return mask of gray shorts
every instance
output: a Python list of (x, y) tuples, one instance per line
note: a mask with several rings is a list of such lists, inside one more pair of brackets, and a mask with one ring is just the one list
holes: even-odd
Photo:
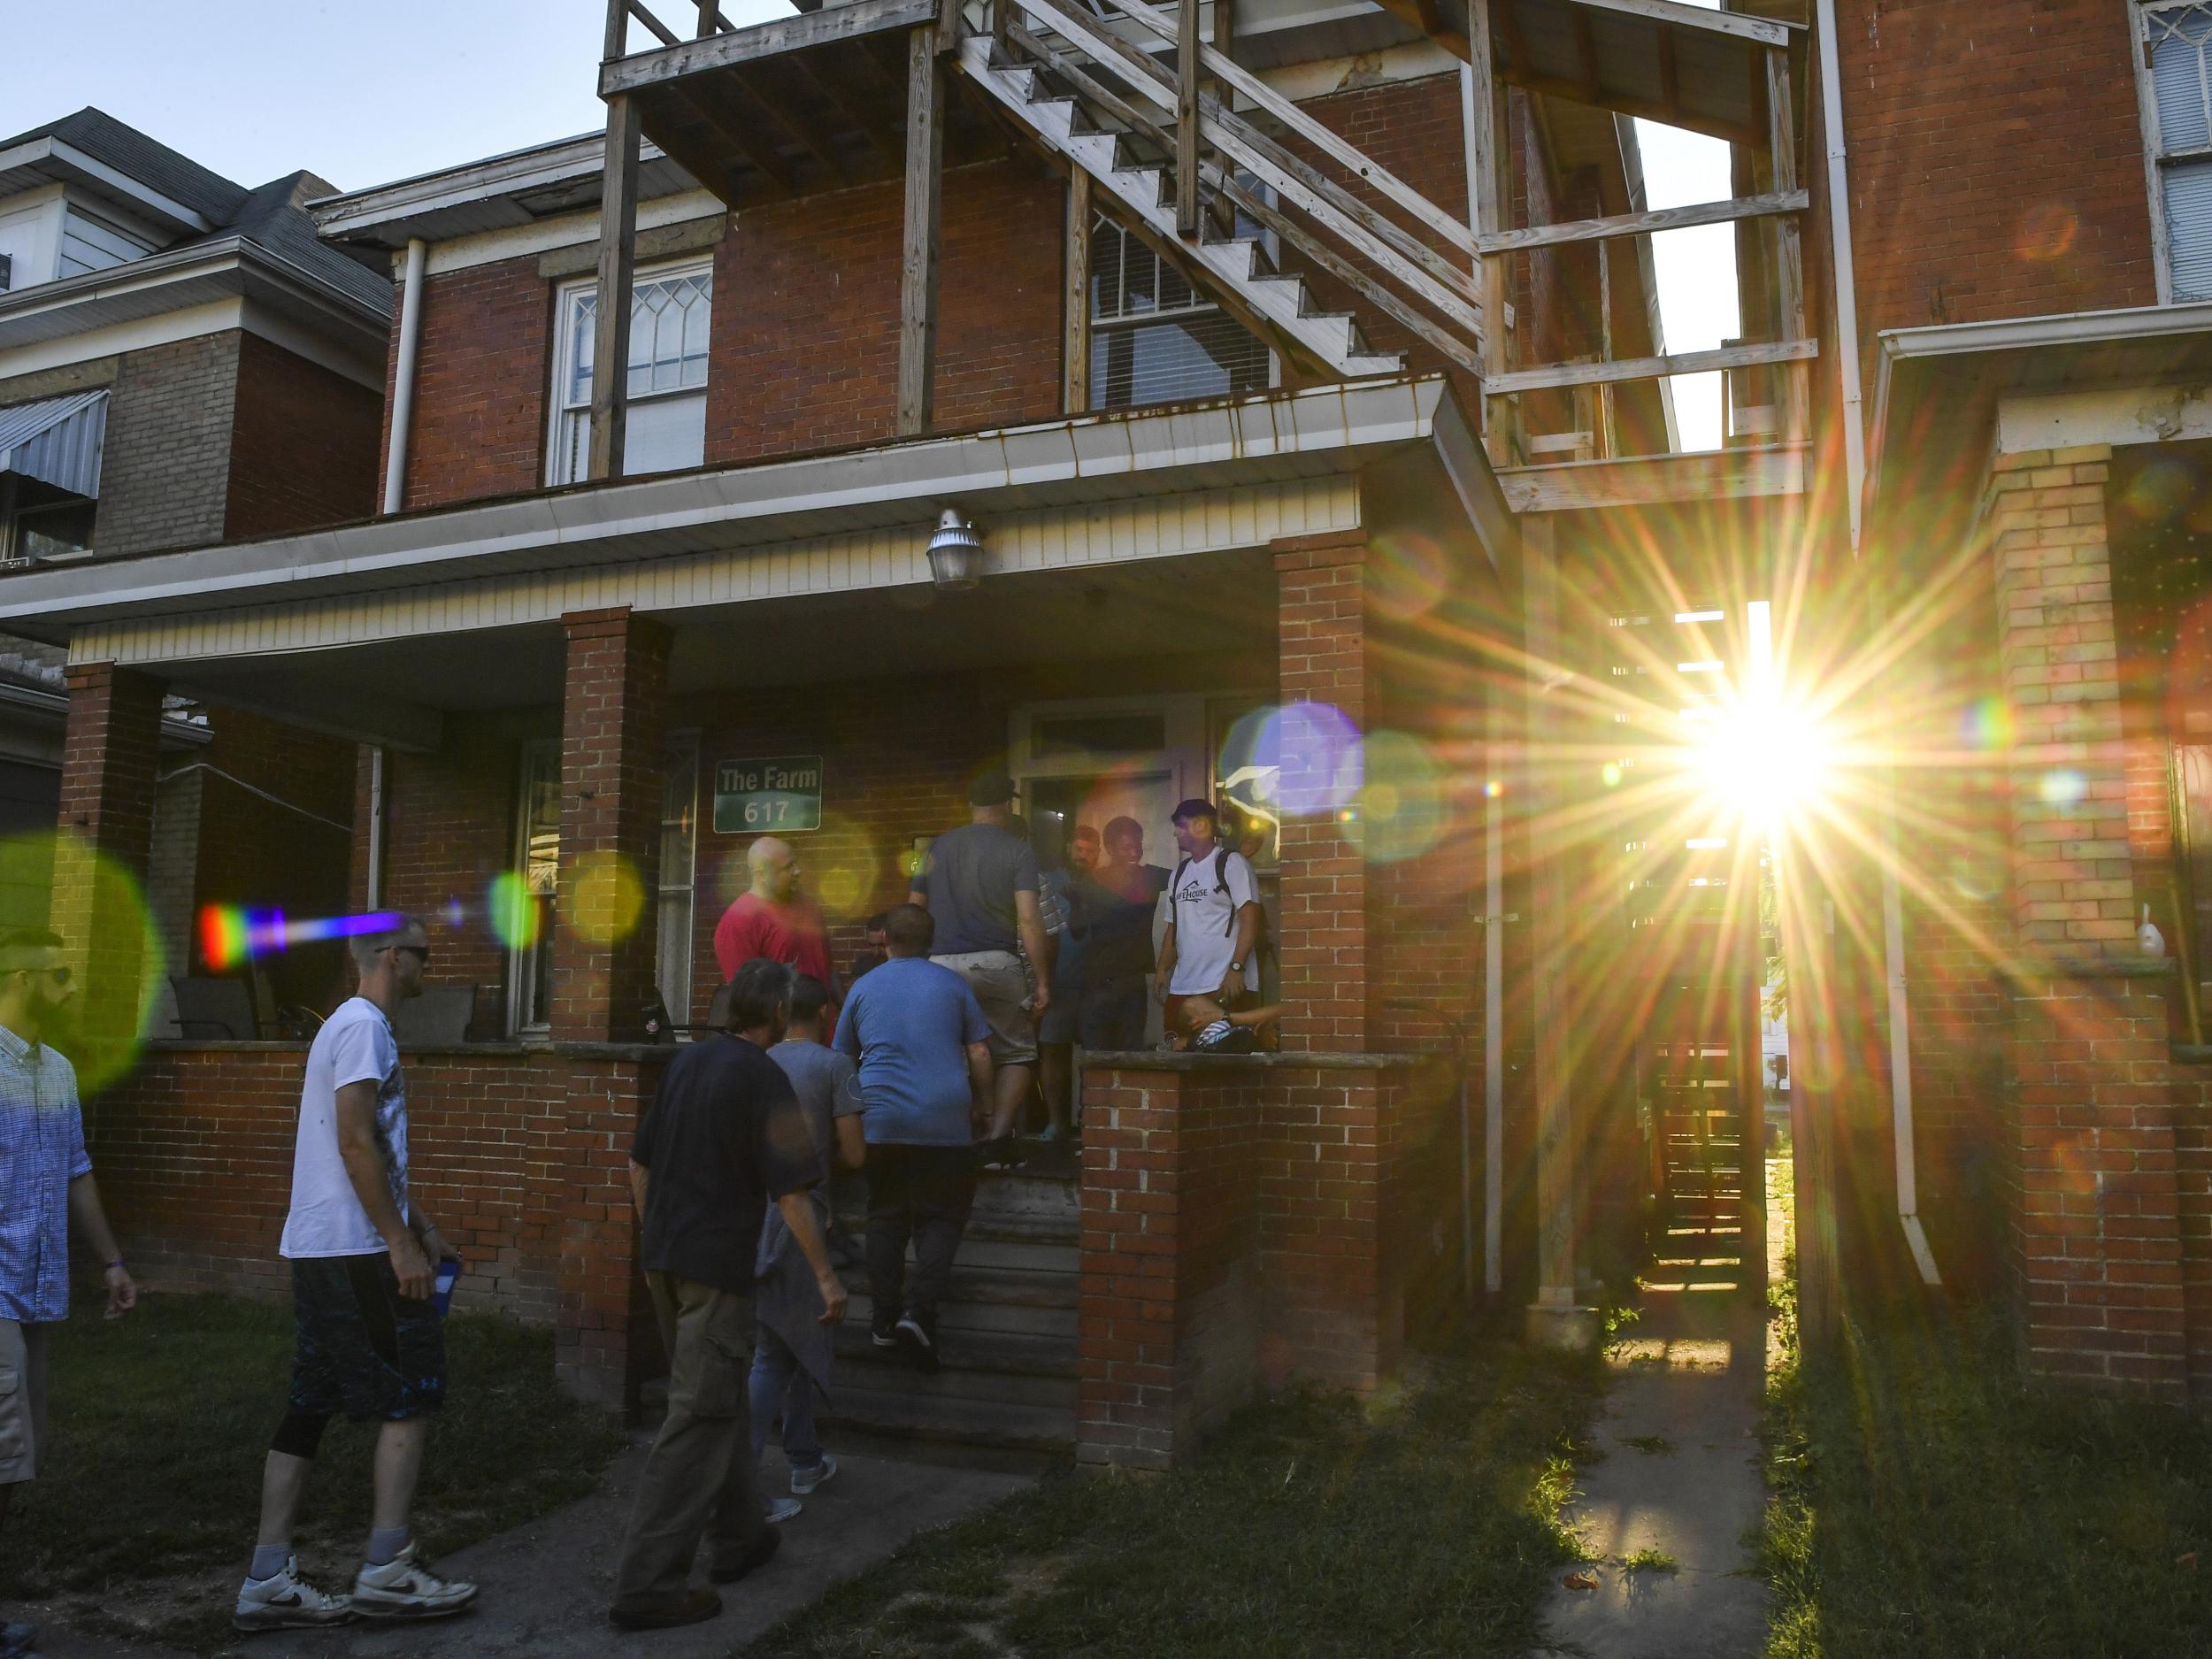
[(1036, 1018), (1025, 1004), (1034, 990), (1026, 963), (1018, 955), (1005, 951), (987, 951), (933, 956), (931, 960), (961, 975), (974, 993), (988, 1024), (988, 1045), (994, 1064), (1000, 1066), (1033, 1064), (1038, 1057)]
[(47, 1325), (0, 1320), (0, 1486), (26, 1482), (35, 1478), (45, 1439)]

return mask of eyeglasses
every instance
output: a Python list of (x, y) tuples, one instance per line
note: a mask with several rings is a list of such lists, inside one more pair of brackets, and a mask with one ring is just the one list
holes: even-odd
[(47, 977), (56, 987), (65, 987), (72, 982), (73, 970), (65, 965), (49, 968), (23, 968), (2, 972), (16, 972), (36, 977)]

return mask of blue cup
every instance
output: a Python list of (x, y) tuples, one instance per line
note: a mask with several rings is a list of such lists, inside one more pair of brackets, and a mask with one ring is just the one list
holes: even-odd
[(452, 1292), (460, 1271), (460, 1263), (457, 1259), (442, 1259), (435, 1267), (434, 1299), (438, 1315), (442, 1318), (449, 1313)]

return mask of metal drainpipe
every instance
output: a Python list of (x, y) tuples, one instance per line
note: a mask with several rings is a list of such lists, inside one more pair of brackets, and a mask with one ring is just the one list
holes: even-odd
[(402, 309), (392, 403), (391, 429), (383, 486), (382, 511), (388, 515), (403, 510), (417, 365), (420, 316), (420, 305), (427, 244), (418, 237), (408, 242), (402, 292)]
[[(1503, 1028), (1502, 1002), (1503, 944), (1503, 807), (1498, 740), (1503, 724), (1493, 700), (1485, 758), (1489, 775), (1485, 810), (1485, 898), (1483, 1282), (1486, 1293), (1494, 1297), (1502, 1293)], [(1463, 63), (1460, 73), (1463, 153), (1470, 222), (1478, 219), (1475, 121), (1490, 114), (1475, 109), (1473, 68)], [(1461, 1111), (1463, 1237), (1471, 1234), (1471, 1182), (1463, 1151), (1470, 1141), (1463, 1049)], [(1488, 326), (1502, 326), (1501, 319), (1486, 319)]]
[[(1848, 527), (1853, 557), (1860, 554), (1867, 468), (1846, 142), (1843, 120), (1835, 0), (1816, 0), (1838, 350), (1841, 381)], [(1905, 974), (1894, 767), (1885, 778), (1881, 804), (1883, 857), (1881, 892), (1890, 1048), (1898, 1215), (1918, 1271), (1930, 1286), (1941, 1282), (1917, 1210), (1909, 1014)], [(1878, 586), (1870, 586), (1872, 621), (1878, 629), (1887, 621), (1887, 605)]]
[(380, 908), (382, 894), (381, 868), (384, 838), (386, 772), (386, 749), (380, 745), (372, 748), (366, 880), (364, 909), (373, 911)]

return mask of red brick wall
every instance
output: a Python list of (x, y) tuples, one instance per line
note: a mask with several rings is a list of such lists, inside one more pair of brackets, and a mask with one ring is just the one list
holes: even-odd
[(1966, 7), (1939, 0), (1840, 0), (1838, 22), (1862, 334), (1870, 373), (1880, 329), (2155, 303), (2156, 296), (2128, 7), (2101, 0), (1998, 0)]
[(268, 535), (368, 516), (375, 505), (381, 411), (377, 393), (247, 332), (241, 336), (225, 534), (231, 540)]
[[(137, 881), (148, 867), (155, 802), (162, 687), (157, 680), (104, 661), (68, 665), (58, 827)], [(83, 1019), (88, 1038), (96, 1044), (123, 1039), (134, 1033), (142, 960), (142, 917), (125, 889), (87, 858), (65, 857), (58, 861), (52, 923), (84, 977)]]
[[(556, 1359), (564, 1378), (582, 1396), (617, 1405), (632, 1394), (637, 1359), (626, 1340), (635, 1255), (626, 1170), (630, 1126), (657, 1079), (659, 1059), (611, 1053), (591, 1057), (515, 1051), (405, 1053), (410, 1110), (411, 1192), (460, 1253), (465, 1269), (456, 1291), (462, 1305), (559, 1326)], [(88, 1113), (88, 1143), (127, 1254), (145, 1281), (158, 1287), (283, 1295), (289, 1276), (277, 1252), (287, 1210), (304, 1049), (297, 1044), (185, 1045), (151, 1048), (129, 1077), (104, 1093)]]
[[(536, 257), (526, 256), (425, 278), (404, 504), (411, 510), (479, 497), (534, 489), (543, 483), (553, 286), (538, 274)], [(390, 388), (388, 384), (377, 479), (390, 442)], [(396, 303), (390, 374), (396, 374), (399, 319)]]

